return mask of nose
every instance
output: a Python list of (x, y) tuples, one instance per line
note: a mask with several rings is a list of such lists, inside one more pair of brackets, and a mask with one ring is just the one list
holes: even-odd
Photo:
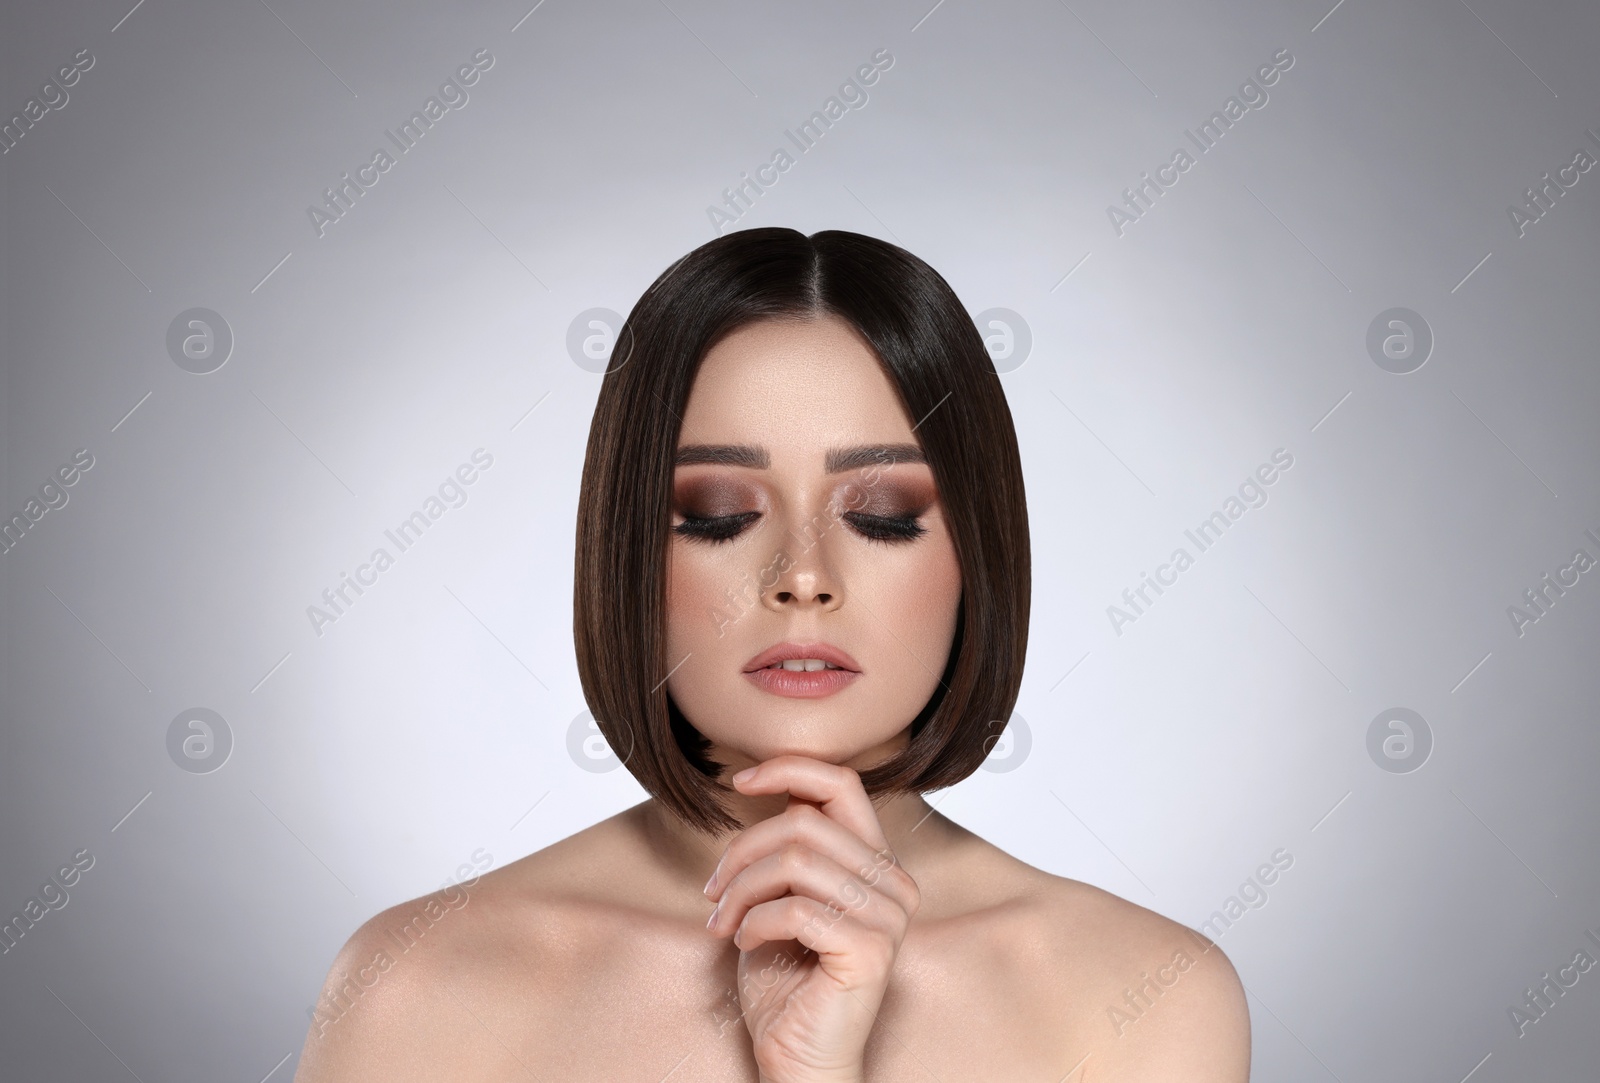
[(843, 600), (842, 584), (829, 566), (823, 551), (824, 545), (821, 537), (808, 536), (809, 545), (792, 547), (788, 553), (789, 559), (780, 565), (783, 569), (774, 585), (764, 596), (764, 603), (775, 612), (791, 612), (797, 609), (815, 609), (826, 612), (837, 609)]
[(836, 608), (833, 604), (836, 595), (831, 592), (817, 589), (815, 576), (802, 576), (795, 579), (791, 589), (778, 589), (771, 596), (780, 607), (813, 603), (824, 609)]

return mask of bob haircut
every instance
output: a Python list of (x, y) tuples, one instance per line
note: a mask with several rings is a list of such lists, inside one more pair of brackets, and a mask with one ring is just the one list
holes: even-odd
[(1010, 411), (985, 342), (953, 290), (931, 266), (898, 246), (853, 232), (755, 228), (726, 234), (693, 250), (658, 277), (638, 300), (621, 328), (600, 388), (589, 434), (577, 515), (573, 621), (577, 662), (585, 699), (602, 734), (644, 788), (683, 822), (712, 834), (742, 826), (726, 809), (719, 765), (707, 758), (708, 745), (666, 692), (665, 588), (672, 480), (681, 420), (700, 362), (717, 341), (740, 326), (763, 320), (804, 320), (832, 314), (853, 325), (871, 347), (911, 418), (941, 498), (960, 568), (962, 591), (950, 655), (938, 687), (912, 724), (909, 746), (889, 761), (860, 772), (867, 794), (921, 793), (953, 785), (977, 769), (1004, 728), (1019, 691), (1026, 648), (1031, 586), (1029, 537), (1022, 469)]

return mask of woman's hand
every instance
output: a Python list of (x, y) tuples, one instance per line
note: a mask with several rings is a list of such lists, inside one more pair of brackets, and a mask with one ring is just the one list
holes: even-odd
[(915, 881), (896, 862), (856, 771), (803, 756), (778, 756), (734, 777), (734, 788), (746, 795), (789, 793), (786, 811), (748, 827), (730, 843), (705, 893), (720, 902), (707, 927), (717, 937), (732, 935), (739, 950), (739, 997), (763, 1083), (862, 1083), (864, 1049), (908, 925), (920, 902)]

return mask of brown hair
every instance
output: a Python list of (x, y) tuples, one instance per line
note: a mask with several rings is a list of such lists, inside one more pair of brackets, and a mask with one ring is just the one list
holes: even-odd
[(683, 413), (699, 363), (720, 337), (751, 321), (836, 315), (851, 324), (871, 346), (911, 417), (942, 501), (961, 571), (962, 594), (954, 639), (940, 685), (912, 724), (910, 745), (893, 759), (860, 773), (869, 795), (933, 791), (959, 782), (980, 765), (1016, 702), (1024, 663), (1031, 589), (1029, 536), (1022, 471), (1011, 415), (986, 345), (955, 293), (931, 266), (902, 248), (868, 236), (833, 229), (807, 236), (786, 227), (732, 232), (694, 249), (657, 278), (636, 303), (620, 331), (603, 379), (590, 430), (578, 505), (574, 589), (574, 632), (579, 675), (587, 703), (603, 735), (645, 789), (683, 821), (706, 832), (741, 827), (723, 804), (718, 765), (705, 756), (709, 744), (680, 712), (665, 689), (665, 584), (673, 463)]

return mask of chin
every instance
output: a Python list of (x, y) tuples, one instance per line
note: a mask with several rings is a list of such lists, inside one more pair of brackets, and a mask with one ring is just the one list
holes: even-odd
[[(876, 690), (858, 685), (828, 696), (793, 699), (738, 685), (715, 689), (692, 685), (675, 690), (669, 682), (668, 692), (695, 730), (714, 744), (713, 755), (721, 761), (740, 756), (757, 763), (782, 755), (799, 755), (834, 764), (845, 764), (871, 754), (871, 763), (891, 758), (906, 742), (912, 714), (904, 702), (882, 703), (883, 696), (867, 694)], [(891, 721), (904, 715), (904, 723)]]
[(873, 753), (873, 763), (889, 758), (899, 748), (892, 743), (902, 729), (875, 735), (862, 735), (860, 727), (845, 720), (832, 720), (819, 724), (818, 720), (785, 720), (775, 722), (764, 720), (761, 724), (741, 726), (725, 740), (713, 733), (702, 731), (718, 748), (742, 755), (758, 763), (782, 755), (799, 755), (834, 764), (845, 764)]

